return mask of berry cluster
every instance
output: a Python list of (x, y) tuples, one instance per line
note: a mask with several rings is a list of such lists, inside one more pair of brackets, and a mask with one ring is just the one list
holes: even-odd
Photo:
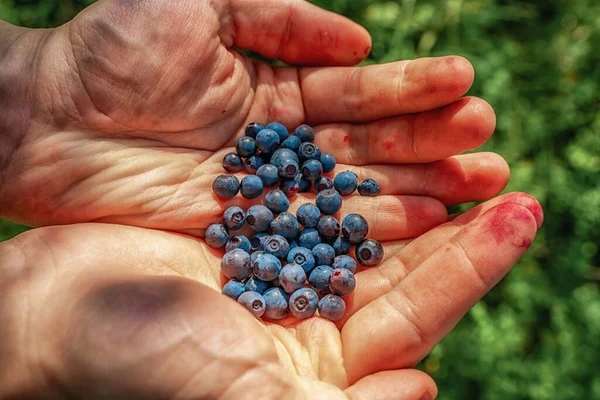
[[(231, 280), (223, 287), (223, 293), (241, 303), (257, 318), (264, 316), (275, 320), (285, 318), (290, 311), (298, 319), (309, 318), (318, 310), (320, 316), (337, 322), (344, 316), (346, 305), (342, 297), (354, 292), (357, 263), (349, 254), (352, 245), (356, 245), (355, 253), (357, 262), (366, 267), (378, 265), (383, 258), (383, 248), (376, 240), (367, 239), (368, 223), (360, 214), (348, 214), (341, 223), (333, 216), (342, 207), (342, 195), (351, 195), (357, 188), (361, 195), (374, 196), (379, 194), (379, 187), (373, 179), (367, 179), (359, 185), (356, 174), (350, 171), (340, 173), (332, 180), (322, 174), (332, 172), (337, 162), (332, 155), (324, 153), (313, 143), (315, 131), (308, 125), (300, 125), (291, 136), (282, 124), (272, 123), (264, 127), (256, 122), (246, 127), (246, 135), (237, 142), (236, 153), (228, 153), (223, 160), (223, 167), (230, 173), (240, 172), (243, 168), (252, 175), (245, 176), (240, 183), (235, 175), (223, 174), (216, 178), (213, 184), (214, 193), (223, 198), (233, 198), (239, 191), (244, 198), (253, 199), (263, 194), (265, 187), (271, 188), (279, 184), (279, 189), (272, 190), (265, 196), (264, 205), (253, 205), (247, 211), (234, 205), (224, 212), (222, 224), (213, 224), (207, 230), (205, 236), (207, 244), (215, 248), (225, 247), (226, 252), (221, 261), (221, 272)], [(312, 186), (318, 192), (315, 203), (301, 205), (295, 215), (288, 212), (291, 197), (297, 193), (310, 190)], [(247, 224), (255, 233), (250, 239), (244, 235), (229, 233), (241, 229)]]

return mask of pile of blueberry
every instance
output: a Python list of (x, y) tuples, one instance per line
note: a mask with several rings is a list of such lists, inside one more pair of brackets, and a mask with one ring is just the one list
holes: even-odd
[[(247, 200), (262, 196), (265, 188), (280, 187), (268, 192), (262, 205), (253, 205), (247, 211), (234, 205), (224, 212), (222, 224), (213, 224), (207, 230), (205, 236), (207, 244), (215, 248), (225, 247), (226, 252), (221, 262), (221, 272), (231, 280), (223, 286), (223, 293), (241, 303), (257, 318), (264, 316), (274, 320), (283, 319), (290, 311), (297, 319), (312, 317), (318, 308), (320, 316), (337, 322), (344, 316), (346, 305), (342, 297), (354, 292), (357, 263), (349, 254), (352, 245), (356, 246), (355, 253), (357, 262), (366, 267), (376, 266), (383, 260), (383, 248), (377, 240), (367, 239), (368, 223), (360, 214), (348, 214), (341, 223), (333, 216), (342, 207), (342, 195), (347, 196), (358, 190), (361, 195), (374, 196), (379, 195), (379, 187), (373, 179), (367, 179), (359, 185), (356, 173), (346, 171), (336, 175), (333, 180), (322, 174), (332, 172), (337, 162), (331, 154), (322, 153), (314, 143), (314, 131), (309, 125), (299, 125), (291, 136), (282, 124), (274, 122), (264, 127), (256, 122), (246, 126), (246, 135), (237, 142), (236, 153), (228, 153), (223, 160), (223, 166), (229, 173), (235, 173), (245, 169), (249, 174), (240, 181), (232, 174), (222, 174), (214, 180), (213, 189), (216, 195), (223, 198), (233, 198), (239, 191)], [(299, 207), (295, 215), (288, 212), (291, 198), (297, 193), (310, 191), (313, 186), (317, 193), (316, 204), (305, 204)], [(241, 233), (231, 234), (242, 229), (247, 224), (254, 233), (250, 239)]]

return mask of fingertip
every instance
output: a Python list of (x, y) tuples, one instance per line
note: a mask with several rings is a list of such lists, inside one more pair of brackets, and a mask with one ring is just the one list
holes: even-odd
[(469, 60), (461, 56), (455, 55), (442, 57), (442, 59), (445, 65), (446, 72), (454, 79), (449, 82), (449, 88), (451, 91), (454, 87), (454, 91), (457, 97), (464, 95), (471, 87), (474, 81), (475, 72), (473, 67)]
[(465, 137), (470, 143), (470, 148), (476, 148), (487, 142), (494, 132), (496, 124), (496, 118), (495, 113), (491, 106), (485, 100), (475, 97), (465, 97), (453, 103), (448, 111), (454, 123), (461, 128)]
[(538, 231), (542, 227), (544, 220), (544, 215), (542, 207), (536, 198), (529, 194), (521, 192), (512, 192), (503, 196), (506, 203), (512, 203), (520, 205), (524, 207), (532, 214), (535, 219)]

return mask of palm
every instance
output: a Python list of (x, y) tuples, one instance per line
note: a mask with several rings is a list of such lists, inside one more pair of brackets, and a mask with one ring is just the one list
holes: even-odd
[[(213, 196), (210, 188), (215, 176), (223, 172), (221, 161), (249, 121), (280, 120), (291, 128), (305, 121), (317, 126), (317, 144), (338, 158), (340, 169), (354, 169), (361, 178), (376, 177), (385, 196), (369, 202), (371, 212), (383, 221), (392, 218), (401, 222), (395, 231), (372, 219), (383, 240), (413, 237), (446, 220), (445, 205), (488, 198), (503, 189), (509, 175), (505, 163), (495, 155), (483, 154), (445, 158), (482, 144), (493, 131), (494, 114), (486, 104), (475, 97), (456, 101), (471, 85), (473, 71), (465, 61), (457, 58), (423, 60), (366, 68), (274, 68), (252, 62), (233, 49), (233, 44), (294, 63), (317, 65), (352, 65), (363, 58), (370, 47), (369, 37), (358, 25), (300, 2), (271, 2), (269, 13), (261, 14), (258, 2), (216, 2), (183, 0), (172, 2), (142, 0), (130, 2), (107, 0), (96, 3), (68, 24), (51, 33), (40, 56), (39, 88), (36, 92), (34, 119), (45, 123), (31, 126), (28, 136), (14, 156), (11, 175), (20, 176), (5, 188), (6, 217), (34, 225), (96, 221), (165, 229), (202, 236), (203, 229), (215, 221), (226, 207), (244, 200), (239, 198), (224, 203)], [(356, 210), (357, 199), (348, 201), (346, 209)]]

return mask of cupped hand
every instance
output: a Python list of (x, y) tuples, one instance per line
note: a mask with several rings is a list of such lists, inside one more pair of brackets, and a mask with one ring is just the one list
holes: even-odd
[[(371, 177), (379, 181), (383, 195), (371, 200), (348, 199), (345, 209), (378, 215), (371, 223), (390, 240), (414, 237), (447, 219), (445, 205), (490, 198), (504, 188), (509, 175), (505, 161), (493, 153), (453, 156), (483, 144), (494, 130), (495, 116), (488, 104), (477, 98), (460, 98), (473, 83), (473, 67), (461, 57), (450, 57), (413, 60), (360, 68), (351, 66), (366, 58), (371, 44), (368, 32), (351, 21), (299, 0), (272, 1), (260, 0), (100, 0), (64, 26), (39, 33), (40, 41), (31, 57), (35, 77), (25, 133), (19, 142), (1, 183), (0, 216), (34, 226), (80, 222), (108, 222), (189, 233), (202, 237), (205, 228), (218, 220), (224, 209), (236, 203), (246, 207), (251, 203), (239, 197), (223, 202), (214, 196), (210, 187), (215, 177), (224, 172), (221, 162), (249, 122), (282, 121), (290, 130), (304, 121), (317, 127), (316, 144), (339, 159), (338, 171), (353, 168), (361, 178)], [(237, 48), (251, 50), (301, 67), (273, 67), (247, 59)], [(394, 228), (377, 222), (395, 220)]]
[(337, 324), (316, 316), (299, 322), (291, 317), (281, 321), (260, 322), (235, 301), (218, 293), (222, 277), (218, 269), (221, 253), (207, 247), (203, 241), (186, 235), (107, 224), (85, 224), (35, 229), (0, 245), (0, 320), (4, 329), (0, 349), (0, 398), (54, 398), (58, 396), (94, 398), (319, 399), (373, 399), (416, 400), (432, 398), (437, 394), (433, 380), (413, 368), (477, 301), (507, 273), (531, 243), (544, 218), (539, 204), (527, 195), (513, 192), (478, 206), (410, 242), (385, 242), (386, 260), (379, 266), (357, 273), (357, 290), (347, 298), (347, 316)]

